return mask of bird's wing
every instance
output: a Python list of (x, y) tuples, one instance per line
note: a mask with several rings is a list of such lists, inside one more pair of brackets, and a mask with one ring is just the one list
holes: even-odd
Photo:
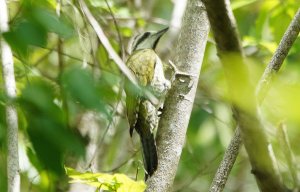
[[(126, 63), (128, 67), (135, 75), (140, 85), (140, 86), (145, 87), (149, 85), (153, 78), (154, 71), (156, 60), (156, 53), (151, 49), (142, 49), (144, 50), (139, 50), (134, 52), (128, 59)], [(130, 135), (132, 135), (133, 130), (135, 127), (136, 122), (140, 103), (141, 95), (136, 89), (135, 90), (133, 86), (128, 80), (125, 84), (126, 100), (127, 111), (127, 115), (130, 126)]]
[(129, 58), (126, 63), (128, 67), (132, 70), (139, 82), (141, 86), (146, 86), (152, 81), (154, 73), (154, 70), (156, 62), (156, 54), (154, 50), (150, 49), (142, 49), (144, 50), (139, 50), (134, 52)]
[(135, 127), (136, 121), (137, 123), (137, 118), (139, 107), (140, 99), (139, 94), (131, 82), (128, 81), (130, 80), (126, 80), (125, 84), (126, 100), (127, 116), (130, 127), (130, 136), (132, 136), (133, 131)]

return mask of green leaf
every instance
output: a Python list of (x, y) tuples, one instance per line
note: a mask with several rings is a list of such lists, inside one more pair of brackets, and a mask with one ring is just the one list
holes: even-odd
[(112, 174), (114, 175), (103, 173), (90, 173), (92, 172), (81, 173), (71, 168), (66, 168), (66, 174), (72, 179), (69, 183), (83, 183), (92, 186), (97, 187), (97, 189), (120, 192), (141, 192), (145, 190), (146, 186), (146, 184), (142, 181), (135, 181), (123, 174)]
[(119, 82), (120, 78), (108, 72), (103, 72), (100, 79), (96, 81), (91, 73), (86, 70), (75, 67), (68, 70), (62, 75), (62, 82), (64, 89), (65, 95), (69, 96), (73, 101), (78, 103), (84, 108), (98, 111), (106, 115), (110, 118), (108, 109), (109, 104), (116, 102), (117, 95), (117, 91), (115, 89)]
[(51, 32), (58, 34), (61, 38), (70, 38), (74, 33), (73, 28), (63, 19), (55, 14), (54, 10), (52, 11), (46, 9), (42, 6), (38, 4), (33, 4), (32, 6), (29, 2), (29, 5), (26, 5), (20, 14), (22, 19), (13, 22), (11, 26), (11, 30), (3, 35), (6, 40), (11, 46), (13, 50), (23, 56), (27, 55), (28, 50), (29, 46), (34, 45), (34, 46), (43, 47), (47, 44), (48, 37), (48, 33)]
[(83, 107), (94, 110), (100, 111), (106, 114), (108, 114), (108, 112), (105, 106), (105, 104), (101, 98), (98, 92), (96, 84), (93, 79), (92, 74), (88, 72), (85, 70), (78, 68), (73, 68), (68, 70), (63, 74), (62, 79), (62, 83), (64, 87), (64, 90), (68, 96), (69, 94), (73, 100), (80, 103)]
[(42, 47), (46, 45), (47, 41), (47, 33), (45, 29), (40, 25), (37, 23), (26, 20), (12, 26), (12, 30), (8, 32), (3, 34), (3, 35), (5, 39), (10, 45), (13, 49), (15, 51), (21, 54), (22, 55), (26, 55), (28, 48), (29, 45), (33, 45)]
[(63, 38), (70, 38), (74, 33), (74, 32), (70, 25), (65, 21), (64, 21), (60, 18), (53, 12), (48, 11), (44, 9), (38, 8), (31, 10), (31, 14), (30, 15), (34, 21), (38, 22), (39, 24), (45, 28), (48, 32), (52, 32), (56, 33)]

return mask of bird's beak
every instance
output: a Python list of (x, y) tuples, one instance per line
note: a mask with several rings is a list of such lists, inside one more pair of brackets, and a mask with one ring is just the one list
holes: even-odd
[(168, 27), (166, 28), (165, 28), (155, 33), (151, 33), (153, 34), (148, 38), (150, 43), (151, 43), (152, 50), (153, 49), (155, 49), (157, 44), (159, 40), (163, 35), (164, 34), (168, 31), (169, 27)]
[(156, 37), (159, 38), (168, 31), (169, 27), (167, 27), (161, 30), (156, 33), (155, 34)]
[(169, 27), (168, 27), (166, 28), (165, 28), (153, 34), (151, 38), (153, 41), (153, 43), (152, 48), (155, 49), (158, 42), (162, 36), (164, 34), (168, 31)]

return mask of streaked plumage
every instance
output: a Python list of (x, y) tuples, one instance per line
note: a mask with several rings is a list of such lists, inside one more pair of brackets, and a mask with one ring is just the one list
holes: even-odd
[[(158, 32), (146, 32), (136, 37), (131, 44), (131, 54), (126, 63), (128, 67), (135, 75), (141, 87), (147, 88), (155, 94), (158, 98), (163, 98), (163, 96), (170, 87), (170, 83), (164, 76), (163, 66), (161, 61), (154, 50), (161, 36), (165, 33), (167, 29), (165, 29)], [(157, 168), (158, 164), (156, 146), (153, 131), (157, 126), (158, 122), (158, 109), (162, 105), (155, 106), (140, 93), (132, 90), (129, 82), (126, 82), (125, 88), (126, 94), (127, 115), (130, 127), (130, 136), (135, 128), (140, 137), (143, 149), (143, 155), (146, 173), (146, 178), (152, 175)]]

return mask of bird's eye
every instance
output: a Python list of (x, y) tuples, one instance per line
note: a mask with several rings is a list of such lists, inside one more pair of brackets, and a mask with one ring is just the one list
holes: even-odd
[(148, 32), (145, 32), (143, 36), (146, 38), (147, 37), (152, 33)]
[(142, 34), (139, 40), (141, 42), (149, 37), (151, 33), (149, 32), (144, 32), (146, 33)]

